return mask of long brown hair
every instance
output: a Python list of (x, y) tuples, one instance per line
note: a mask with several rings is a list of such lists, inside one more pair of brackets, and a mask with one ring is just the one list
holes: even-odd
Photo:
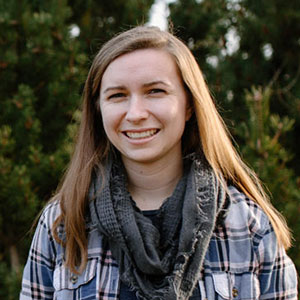
[[(66, 264), (73, 272), (77, 272), (75, 268), (78, 265), (81, 272), (84, 268), (87, 260), (87, 241), (85, 223), (85, 216), (89, 200), (87, 196), (92, 172), (95, 167), (102, 168), (110, 150), (110, 145), (103, 128), (99, 104), (99, 92), (103, 74), (109, 64), (115, 59), (121, 55), (140, 49), (152, 48), (165, 50), (174, 58), (190, 96), (194, 110), (193, 116), (187, 123), (183, 137), (183, 154), (201, 150), (217, 175), (221, 173), (226, 180), (232, 182), (248, 196), (258, 203), (268, 216), (274, 228), (279, 243), (287, 249), (290, 245), (290, 234), (284, 219), (271, 204), (258, 179), (254, 172), (246, 166), (234, 148), (227, 129), (215, 106), (197, 62), (186, 45), (173, 35), (154, 27), (139, 26), (115, 36), (102, 47), (94, 59), (86, 81), (83, 96), (83, 106), (82, 117), (74, 153), (69, 166), (58, 191), (54, 198), (60, 200), (61, 213), (53, 225), (53, 230), (56, 240), (64, 245), (66, 253)], [(58, 226), (63, 223), (66, 234), (66, 241), (60, 240), (57, 234)]]

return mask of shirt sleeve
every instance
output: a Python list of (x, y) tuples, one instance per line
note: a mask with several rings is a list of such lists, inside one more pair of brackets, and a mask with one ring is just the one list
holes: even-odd
[(20, 296), (20, 300), (49, 299), (53, 299), (54, 288), (53, 285), (53, 272), (55, 263), (56, 251), (55, 242), (51, 232), (51, 226), (54, 213), (57, 209), (53, 209), (56, 205), (52, 204), (45, 209), (40, 218), (33, 238), (27, 262), (24, 269), (22, 281), (22, 286)]
[(278, 244), (275, 233), (270, 224), (258, 246), (258, 255), (260, 266), (259, 278), (261, 295), (260, 299), (265, 299), (282, 300), (286, 299), (293, 300), (297, 300), (297, 273), (294, 265), (290, 258), (287, 255), (283, 247)]

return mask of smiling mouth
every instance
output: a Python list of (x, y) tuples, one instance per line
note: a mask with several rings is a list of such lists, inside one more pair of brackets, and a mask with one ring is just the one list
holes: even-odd
[(157, 129), (150, 129), (152, 130), (148, 130), (140, 132), (137, 132), (127, 131), (123, 133), (128, 137), (132, 139), (141, 139), (150, 137), (155, 135), (159, 130)]

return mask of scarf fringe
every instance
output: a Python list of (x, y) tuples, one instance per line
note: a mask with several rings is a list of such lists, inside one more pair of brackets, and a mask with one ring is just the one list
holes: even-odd
[[(108, 241), (111, 251), (119, 266), (120, 277), (123, 282), (136, 291), (140, 298), (146, 300), (186, 300), (191, 296), (198, 280), (199, 280), (204, 259), (218, 216), (223, 210), (226, 195), (224, 185), (217, 177), (203, 156), (190, 155), (188, 159), (189, 170), (177, 186), (173, 194), (160, 209), (160, 214), (163, 230), (159, 230), (133, 205), (126, 187), (126, 173), (120, 161), (110, 161), (106, 168), (105, 181), (102, 176), (97, 176), (91, 184), (90, 195), (90, 210), (92, 222)], [(160, 241), (170, 241), (162, 252)]]

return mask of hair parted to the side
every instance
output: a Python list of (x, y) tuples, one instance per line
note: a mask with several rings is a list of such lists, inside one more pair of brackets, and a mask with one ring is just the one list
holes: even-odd
[[(85, 216), (89, 200), (87, 196), (92, 172), (95, 167), (102, 168), (110, 150), (110, 143), (106, 136), (102, 122), (99, 104), (99, 93), (103, 74), (107, 67), (113, 60), (122, 55), (136, 50), (149, 48), (166, 50), (174, 58), (186, 87), (189, 93), (194, 111), (193, 115), (187, 123), (183, 137), (183, 155), (193, 152), (202, 151), (216, 174), (221, 174), (227, 180), (232, 182), (249, 197), (259, 204), (268, 216), (274, 228), (279, 243), (287, 249), (290, 245), (290, 233), (284, 219), (271, 204), (258, 179), (254, 172), (246, 166), (234, 148), (227, 129), (214, 104), (202, 74), (194, 57), (186, 45), (173, 35), (154, 27), (139, 26), (116, 36), (104, 44), (94, 59), (86, 81), (83, 96), (82, 118), (74, 153), (67, 171), (63, 179), (60, 187), (53, 199), (60, 199), (61, 214), (56, 220), (52, 228), (56, 240), (65, 246), (66, 256), (65, 264), (73, 272), (78, 273), (84, 269), (87, 259), (87, 241), (85, 223)], [(63, 224), (67, 238), (63, 241), (59, 239), (57, 232), (59, 224)]]

